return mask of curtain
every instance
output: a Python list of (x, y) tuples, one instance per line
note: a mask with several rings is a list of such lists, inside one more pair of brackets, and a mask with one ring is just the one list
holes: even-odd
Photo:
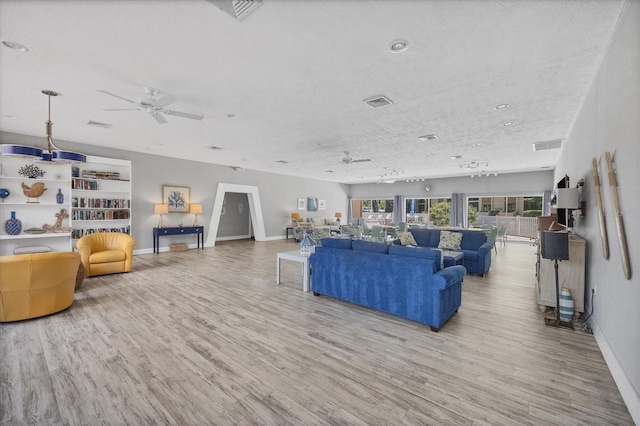
[(466, 213), (465, 194), (459, 193), (453, 193), (451, 196), (450, 221), (450, 226), (458, 226), (465, 227), (467, 221), (466, 217)]
[(551, 213), (551, 200), (553, 192), (552, 190), (546, 190), (543, 192), (542, 209), (542, 216), (549, 216)]
[(405, 200), (404, 196), (396, 195), (394, 198), (394, 200), (393, 223), (398, 224), (401, 222), (406, 222), (405, 217), (406, 217), (405, 212)]

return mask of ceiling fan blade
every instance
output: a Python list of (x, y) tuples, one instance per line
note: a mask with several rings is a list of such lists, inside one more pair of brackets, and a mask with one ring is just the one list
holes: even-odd
[(138, 103), (137, 102), (112, 93), (102, 90), (98, 90), (98, 91), (109, 95), (123, 100), (130, 103), (134, 104)]
[(189, 113), (177, 111), (163, 109), (162, 112), (168, 115), (176, 116), (186, 118), (198, 120), (202, 120), (203, 119), (205, 115), (204, 114), (194, 113)]
[(358, 160), (352, 160), (351, 163), (368, 162), (372, 161), (370, 160), (372, 159), (360, 159)]
[(156, 101), (152, 101), (153, 105), (158, 107), (163, 108), (176, 101), (178, 99), (171, 95), (166, 95), (160, 99)]
[(140, 110), (140, 108), (125, 108), (123, 109), (103, 109), (103, 111), (125, 111), (136, 110)]
[(149, 116), (150, 115), (160, 124), (166, 124), (167, 122), (167, 121), (160, 113), (153, 111), (154, 112), (149, 112)]

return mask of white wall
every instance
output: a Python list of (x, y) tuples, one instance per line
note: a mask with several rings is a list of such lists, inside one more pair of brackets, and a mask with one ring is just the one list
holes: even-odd
[[(588, 306), (594, 310), (592, 323), (598, 343), (636, 423), (640, 423), (640, 242), (640, 199), (639, 195), (640, 169), (640, 91), (639, 87), (640, 75), (639, 61), (640, 41), (640, 9), (638, 0), (628, 0), (625, 6), (598, 73), (568, 138), (556, 168), (555, 182), (567, 173), (574, 187), (580, 178), (585, 180), (584, 193), (587, 208), (586, 217), (578, 221), (574, 231), (588, 241), (587, 268), (587, 284)], [(623, 274), (611, 192), (606, 171), (605, 150), (613, 155), (632, 271), (631, 279), (627, 280)], [(604, 259), (596, 206), (592, 162), (593, 157), (598, 158), (610, 252), (609, 260)], [(597, 291), (592, 301), (591, 289), (595, 287)]]

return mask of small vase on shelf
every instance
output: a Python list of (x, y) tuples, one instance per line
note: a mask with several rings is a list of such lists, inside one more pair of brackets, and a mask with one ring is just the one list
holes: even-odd
[(59, 204), (63, 204), (64, 202), (64, 196), (62, 192), (61, 191), (61, 187), (60, 189), (59, 187), (58, 192), (56, 195), (56, 203)]
[(15, 211), (11, 211), (11, 218), (5, 221), (5, 230), (8, 235), (19, 235), (22, 231), (22, 222), (18, 219), (16, 218)]

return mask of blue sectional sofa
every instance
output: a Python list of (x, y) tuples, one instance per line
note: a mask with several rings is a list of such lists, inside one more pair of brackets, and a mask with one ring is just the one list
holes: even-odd
[(392, 314), (429, 325), (433, 331), (437, 331), (461, 306), (461, 285), (466, 272), (465, 268), (460, 265), (440, 269), (440, 253), (437, 251), (358, 240), (340, 239), (322, 239), (322, 246), (317, 247), (310, 260), (312, 272), (312, 290), (315, 295), (325, 295)]
[[(493, 248), (493, 244), (487, 241), (487, 236), (484, 232), (477, 230), (451, 229), (450, 232), (457, 232), (462, 233), (461, 248), (453, 251), (461, 251), (464, 255), (463, 264), (466, 268), (468, 273), (482, 276), (489, 271), (491, 264), (491, 255)], [(441, 229), (420, 228), (409, 229), (419, 247), (439, 248)]]

